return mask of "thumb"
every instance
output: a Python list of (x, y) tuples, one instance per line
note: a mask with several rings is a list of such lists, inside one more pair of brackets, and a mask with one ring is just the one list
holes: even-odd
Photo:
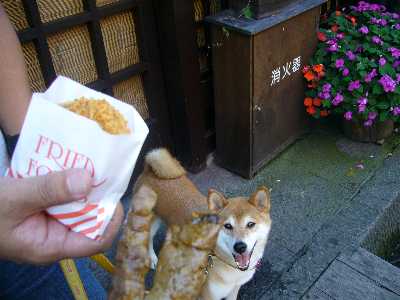
[(82, 169), (70, 169), (62, 172), (54, 172), (44, 176), (33, 177), (24, 179), (20, 179), (15, 181), (13, 201), (17, 202), (23, 206), (27, 210), (31, 212), (36, 212), (41, 211), (49, 207), (70, 202), (84, 198), (91, 191), (91, 178), (88, 172)]

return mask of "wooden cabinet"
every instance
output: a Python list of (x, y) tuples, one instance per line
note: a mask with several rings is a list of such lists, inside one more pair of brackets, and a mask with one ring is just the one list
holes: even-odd
[(315, 50), (317, 42), (316, 33), (319, 23), (320, 5), (326, 1), (308, 0), (282, 10), (282, 14), (258, 20), (234, 19), (228, 10), (207, 20), (212, 26), (212, 33), (216, 138), (216, 157), (220, 165), (247, 178), (251, 178), (256, 172), (304, 132), (307, 127), (307, 118), (303, 104), (304, 94), (304, 83), (301, 70), (309, 61)]
[(287, 6), (288, 4), (301, 1), (299, 0), (255, 0), (251, 1), (247, 0), (230, 0), (229, 3), (231, 8), (238, 12), (242, 11), (242, 10), (248, 6), (250, 7), (253, 17), (257, 19), (277, 13), (280, 9)]

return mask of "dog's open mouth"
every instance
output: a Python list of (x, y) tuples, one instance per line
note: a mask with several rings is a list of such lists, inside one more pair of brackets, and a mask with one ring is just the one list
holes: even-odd
[(245, 253), (240, 254), (236, 254), (232, 253), (238, 269), (242, 271), (244, 271), (248, 270), (250, 263), (251, 257), (256, 244), (256, 242), (250, 252), (246, 251)]

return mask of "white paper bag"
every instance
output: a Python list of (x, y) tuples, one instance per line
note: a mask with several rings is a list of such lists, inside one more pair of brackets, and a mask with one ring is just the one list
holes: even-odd
[[(43, 175), (53, 171), (59, 171), (71, 168), (84, 168), (89, 171), (93, 179), (92, 191), (87, 198), (79, 201), (49, 208), (47, 212), (74, 231), (82, 233), (91, 238), (96, 238), (102, 235), (112, 216), (118, 202), (126, 189), (142, 146), (148, 133), (148, 129), (142, 118), (133, 107), (107, 95), (88, 88), (67, 78), (59, 76), (44, 94), (37, 93), (33, 95), (7, 175), (11, 177), (20, 178)], [(129, 134), (113, 135), (106, 132), (94, 121), (71, 112), (58, 104), (74, 100), (81, 97), (107, 101), (125, 117), (131, 132)]]

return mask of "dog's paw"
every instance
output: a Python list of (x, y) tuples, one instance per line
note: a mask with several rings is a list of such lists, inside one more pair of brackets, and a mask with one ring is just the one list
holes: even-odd
[(156, 269), (158, 262), (158, 258), (154, 251), (152, 252), (154, 253), (150, 253), (150, 267), (152, 270), (156, 270)]

